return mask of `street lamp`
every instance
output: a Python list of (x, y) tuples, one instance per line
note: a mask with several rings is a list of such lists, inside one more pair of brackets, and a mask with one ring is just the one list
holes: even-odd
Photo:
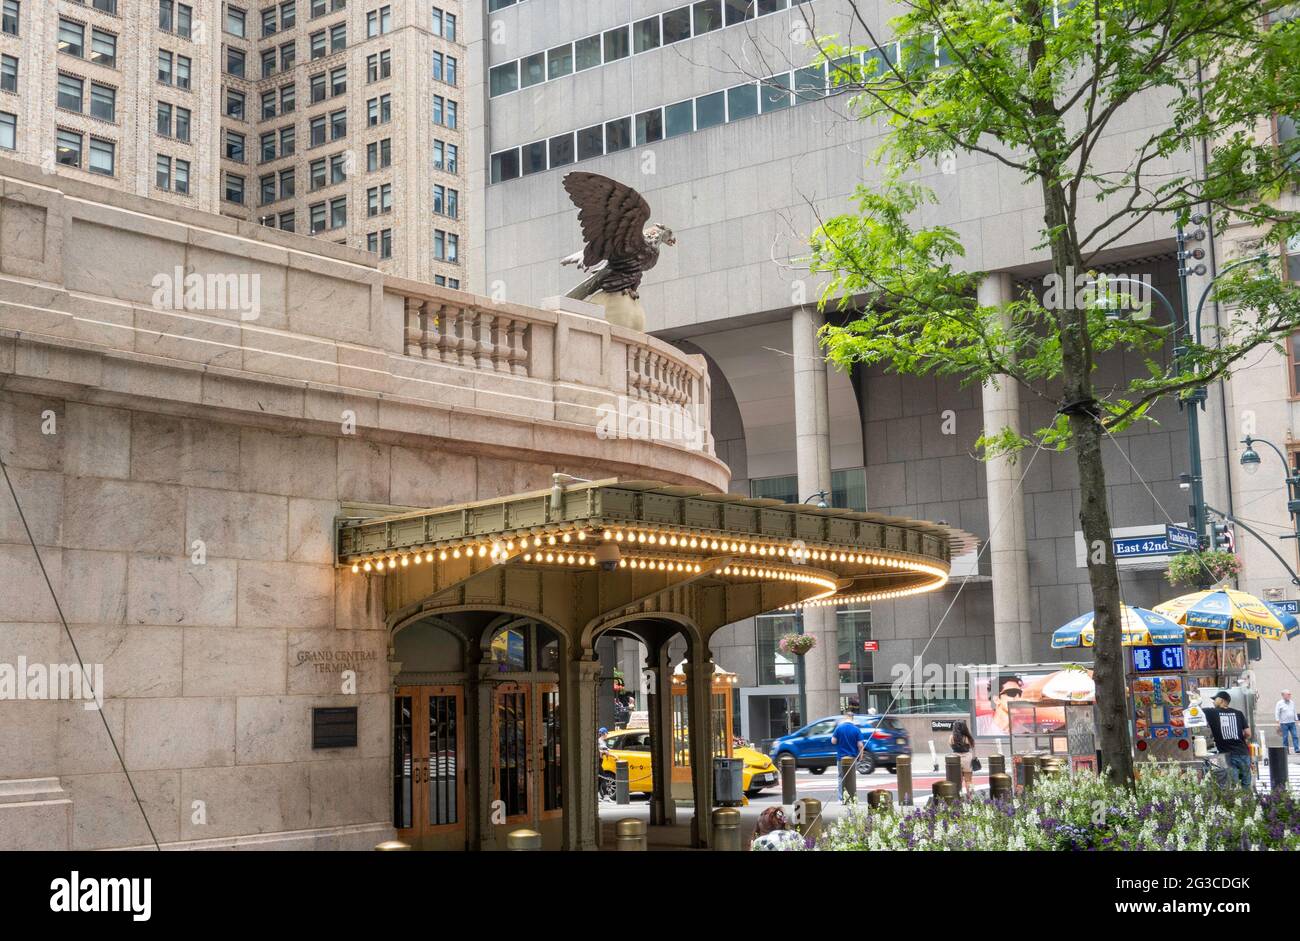
[(1265, 444), (1276, 453), (1287, 472), (1284, 479), (1287, 486), (1288, 498), (1287, 508), (1293, 524), (1293, 533), (1280, 538), (1300, 538), (1300, 467), (1294, 467), (1289, 463), (1283, 451), (1270, 441), (1249, 435), (1241, 442), (1247, 447), (1238, 460), (1245, 473), (1253, 476), (1260, 468), (1262, 460), (1254, 445)]
[[(799, 721), (801, 725), (807, 723), (806, 669), (804, 655), (796, 655), (796, 668), (798, 687)], [(829, 494), (827, 490), (819, 490), (800, 502), (804, 504), (810, 503), (816, 498), (816, 507), (824, 509), (829, 507), (827, 500)], [(802, 608), (799, 613), (799, 632), (804, 634), (804, 618)]]

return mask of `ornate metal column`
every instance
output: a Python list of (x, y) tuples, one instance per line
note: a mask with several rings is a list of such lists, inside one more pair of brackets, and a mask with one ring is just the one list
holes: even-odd
[(598, 770), (596, 710), (600, 665), (597, 660), (585, 656), (567, 662), (565, 677), (566, 681), (561, 691), (561, 709), (563, 717), (562, 740), (566, 759), (563, 763), (564, 847), (570, 850), (594, 850), (598, 848), (599, 817), (596, 786)]
[(715, 667), (706, 643), (692, 640), (689, 646), (688, 658), (683, 667), (686, 680), (688, 700), (690, 761), (695, 809), (692, 825), (692, 844), (698, 847), (707, 847), (710, 839), (713, 795), (712, 762), (712, 727), (711, 690)]

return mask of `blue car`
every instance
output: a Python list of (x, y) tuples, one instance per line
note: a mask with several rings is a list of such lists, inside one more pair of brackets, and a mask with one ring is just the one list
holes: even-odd
[[(836, 746), (830, 741), (834, 728), (842, 721), (842, 717), (834, 716), (817, 720), (775, 741), (770, 752), (771, 759), (779, 766), (781, 758), (787, 754), (794, 757), (797, 767), (810, 769), (814, 774), (820, 774), (836, 763)], [(862, 732), (867, 747), (857, 765), (858, 774), (869, 774), (881, 765), (891, 772), (896, 772), (897, 756), (911, 754), (910, 743), (906, 732), (896, 718), (871, 715), (855, 715), (854, 720)]]

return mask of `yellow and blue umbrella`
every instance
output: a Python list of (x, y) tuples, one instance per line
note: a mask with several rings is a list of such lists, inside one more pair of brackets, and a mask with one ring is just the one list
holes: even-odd
[[(1156, 644), (1180, 644), (1185, 638), (1184, 628), (1166, 616), (1144, 608), (1121, 605), (1122, 644), (1126, 646)], [(1094, 645), (1094, 612), (1090, 611), (1073, 619), (1053, 633), (1051, 647), (1056, 648), (1079, 647), (1090, 647)]]
[(1300, 635), (1300, 620), (1274, 605), (1248, 593), (1229, 588), (1214, 588), (1184, 595), (1156, 606), (1155, 610), (1186, 627), (1220, 631), (1234, 631), (1245, 636), (1273, 640)]

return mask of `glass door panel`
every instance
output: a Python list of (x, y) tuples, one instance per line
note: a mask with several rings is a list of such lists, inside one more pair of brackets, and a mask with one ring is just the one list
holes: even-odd
[(529, 788), (531, 771), (528, 697), (527, 688), (518, 684), (511, 683), (498, 686), (494, 695), (494, 733), (496, 748), (496, 769), (497, 798), (503, 802), (507, 821), (529, 817), (530, 812)]

